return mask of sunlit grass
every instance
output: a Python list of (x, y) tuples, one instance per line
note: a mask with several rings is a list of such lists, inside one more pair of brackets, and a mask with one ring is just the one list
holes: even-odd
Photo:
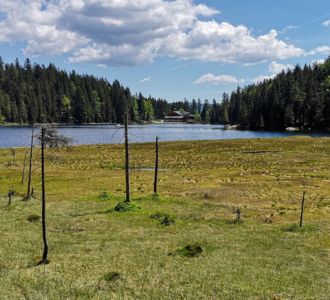
[[(25, 149), (16, 149), (16, 165), (12, 164), (10, 149), (0, 150), (0, 273), (1, 298), (6, 299), (238, 299), (327, 299), (330, 292), (330, 138), (316, 139), (300, 137), (283, 139), (160, 143), (159, 197), (153, 196), (154, 144), (131, 144), (131, 187), (134, 204), (140, 208), (124, 212), (114, 212), (115, 205), (124, 200), (125, 187), (123, 146), (81, 146), (58, 150), (47, 150), (47, 216), (50, 265), (35, 266), (42, 253), (40, 217), (40, 171), (38, 167), (39, 149), (35, 150), (33, 182), (36, 198), (26, 202), (20, 201), (27, 188), (20, 183)], [(306, 204), (303, 229), (299, 229), (300, 205), (303, 191), (306, 191)], [(175, 255), (178, 251), (196, 245), (202, 249), (196, 256)], [(12, 186), (17, 194), (9, 207), (6, 195)], [(241, 209), (241, 222), (234, 222), (236, 207)], [(174, 221), (168, 227), (161, 223), (164, 215)]]

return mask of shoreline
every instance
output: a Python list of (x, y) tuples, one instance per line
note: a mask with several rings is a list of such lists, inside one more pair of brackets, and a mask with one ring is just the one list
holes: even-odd
[[(322, 136), (316, 137), (305, 135), (291, 135), (289, 136), (268, 137), (262, 138), (258, 137), (254, 138), (248, 138), (226, 139), (217, 139), (211, 140), (213, 139), (197, 140), (170, 140), (160, 141), (158, 142), (164, 145), (169, 144), (194, 144), (199, 143), (214, 144), (222, 142), (233, 142), (235, 143), (240, 142), (244, 142), (249, 143), (247, 142), (264, 141), (274, 141), (274, 142), (282, 140), (292, 140), (296, 139), (296, 143), (304, 139), (330, 139), (330, 135), (328, 136)], [(80, 143), (82, 144), (74, 143), (70, 144), (63, 148), (70, 147), (100, 147), (119, 146), (124, 144), (124, 142), (120, 142), (118, 143), (96, 143), (92, 144)], [(29, 145), (23, 146), (8, 146), (2, 147), (0, 144), (0, 150), (4, 150), (13, 148), (16, 149), (22, 149), (29, 148)], [(130, 143), (130, 145), (145, 145), (154, 144), (154, 141), (149, 141), (137, 142), (135, 141)]]
[[(240, 131), (263, 132), (267, 133), (268, 132), (276, 132), (299, 133), (297, 134), (304, 133), (309, 133), (313, 134), (321, 133), (319, 134), (326, 133), (330, 133), (330, 128), (320, 130), (306, 129), (301, 129), (297, 128), (289, 127), (285, 129), (275, 129), (277, 128), (267, 130), (263, 129), (246, 129), (241, 128), (237, 125), (231, 125), (227, 127), (223, 124), (215, 124), (197, 123), (191, 124), (193, 123), (169, 123), (164, 122), (162, 123), (132, 123), (128, 126), (138, 126), (159, 125), (163, 126), (172, 125), (185, 125), (216, 126), (223, 126), (223, 128), (213, 128), (219, 130)], [(80, 124), (64, 123), (37, 123), (33, 126), (37, 127), (43, 125), (51, 125), (60, 128), (81, 128), (86, 127), (109, 126), (116, 126), (120, 127), (124, 124), (116, 123), (84, 123)], [(0, 128), (30, 128), (32, 124), (7, 123), (3, 123), (5, 124), (0, 124)]]

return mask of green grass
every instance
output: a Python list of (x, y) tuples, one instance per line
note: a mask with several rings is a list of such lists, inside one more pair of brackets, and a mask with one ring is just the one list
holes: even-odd
[[(36, 199), (21, 201), (27, 186), (20, 183), (25, 149), (17, 149), (16, 165), (12, 165), (10, 149), (0, 149), (0, 254), (0, 299), (328, 299), (330, 290), (330, 138), (295, 137), (282, 139), (160, 143), (159, 195), (153, 195), (153, 156), (154, 144), (131, 144), (132, 169), (131, 174), (131, 187), (134, 204), (140, 208), (122, 212), (114, 212), (114, 207), (125, 199), (124, 160), (123, 146), (119, 145), (81, 146), (58, 150), (47, 149), (46, 181), (47, 195), (47, 224), (49, 244), (49, 265), (36, 266), (42, 254), (40, 191), (40, 168), (34, 170), (33, 183)], [(299, 229), (300, 205), (303, 191), (306, 191), (304, 225)], [(12, 185), (16, 193), (9, 208), (6, 196)], [(185, 255), (187, 249), (201, 247), (197, 255)], [(239, 206), (242, 222), (235, 222), (235, 210)], [(161, 222), (166, 216), (175, 222), (166, 227)], [(34, 166), (38, 167), (39, 151), (36, 148)]]

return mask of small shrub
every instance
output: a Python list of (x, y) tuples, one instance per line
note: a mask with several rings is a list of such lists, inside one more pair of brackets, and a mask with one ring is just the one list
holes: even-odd
[(169, 226), (175, 223), (175, 220), (169, 216), (165, 216), (163, 220), (160, 221), (160, 224), (165, 226)]
[(169, 226), (175, 223), (174, 217), (173, 219), (170, 215), (163, 213), (156, 213), (154, 214), (153, 214), (149, 217), (151, 218), (159, 221), (161, 225), (168, 226)]
[(40, 221), (40, 217), (39, 215), (31, 214), (33, 215), (30, 215), (27, 217), (27, 221), (32, 222), (38, 222)]
[(106, 274), (103, 277), (104, 280), (108, 282), (111, 282), (116, 281), (120, 279), (122, 279), (122, 275), (120, 273), (116, 272), (110, 272)]
[(102, 191), (98, 196), (99, 199), (105, 200), (109, 200), (111, 198), (111, 194), (110, 193), (106, 191)]
[(176, 250), (175, 253), (175, 254), (186, 257), (197, 257), (201, 255), (203, 251), (203, 248), (198, 244), (194, 244), (190, 245), (187, 245), (181, 249)]
[(124, 212), (133, 211), (141, 208), (134, 203), (130, 202), (119, 202), (115, 207), (113, 210), (117, 212)]
[(167, 217), (167, 214), (161, 213), (157, 213), (150, 215), (150, 217), (151, 219), (160, 220), (160, 219), (165, 217), (166, 215)]
[(160, 200), (160, 195), (158, 193), (154, 193), (153, 195), (152, 193), (151, 199), (154, 200)]

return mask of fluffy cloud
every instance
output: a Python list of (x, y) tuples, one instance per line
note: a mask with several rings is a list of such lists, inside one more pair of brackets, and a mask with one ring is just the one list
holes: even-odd
[(209, 73), (210, 74), (206, 74), (197, 79), (194, 83), (197, 84), (212, 83), (216, 85), (223, 84), (237, 84), (242, 83), (245, 81), (241, 79), (238, 79), (230, 75), (219, 75), (217, 76), (213, 74)]
[(325, 59), (317, 59), (315, 60), (314, 60), (310, 63), (314, 64), (318, 64), (316, 65), (323, 64), (325, 61)]
[(322, 46), (315, 48), (305, 54), (307, 55), (305, 56), (310, 55), (324, 54), (329, 55), (330, 53), (330, 46), (329, 46), (323, 45), (325, 46)]
[(294, 67), (293, 65), (289, 64), (284, 64), (278, 63), (275, 61), (272, 61), (268, 67), (268, 69), (272, 74), (276, 74), (280, 73), (284, 70), (285, 71), (288, 69), (293, 69)]
[(327, 20), (323, 22), (322, 25), (325, 26), (330, 26), (330, 20)]
[(157, 57), (173, 57), (181, 59), (230, 63), (254, 63), (267, 60), (277, 60), (305, 55), (303, 50), (279, 39), (275, 29), (264, 35), (254, 36), (247, 27), (241, 25), (235, 26), (226, 22), (218, 23), (211, 18), (220, 12), (203, 4), (197, 4), (191, 0), (74, 0), (2, 0), (0, 6), (0, 42), (22, 41), (26, 43), (24, 50), (25, 55), (59, 54), (68, 54), (70, 62), (92, 62), (97, 64), (116, 65), (124, 65), (145, 64), (153, 62)]
[(260, 75), (256, 77), (251, 79), (250, 81), (254, 83), (259, 83), (264, 81), (265, 80), (273, 79), (276, 75), (282, 72), (283, 70), (286, 71), (289, 69), (293, 69), (294, 67), (293, 65), (289, 64), (282, 64), (275, 61), (273, 61), (269, 64), (268, 69), (268, 71), (272, 74), (268, 75)]

